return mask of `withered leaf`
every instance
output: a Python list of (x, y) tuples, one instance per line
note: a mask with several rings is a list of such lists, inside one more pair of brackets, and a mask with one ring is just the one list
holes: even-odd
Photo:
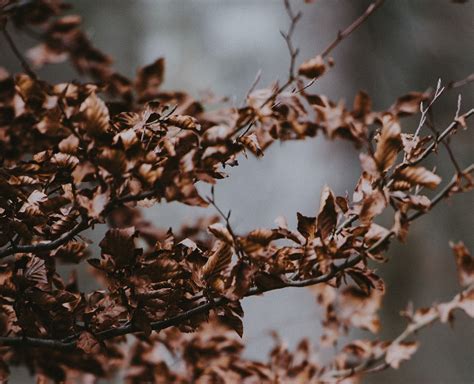
[(399, 343), (393, 343), (388, 347), (387, 352), (385, 358), (386, 363), (390, 365), (393, 368), (398, 369), (402, 361), (407, 360), (415, 353), (418, 348), (418, 342), (401, 342)]
[(100, 352), (101, 348), (101, 347), (97, 339), (92, 334), (92, 333), (86, 331), (82, 331), (77, 341), (76, 346), (82, 350), (87, 354), (96, 354)]
[(307, 239), (312, 238), (315, 236), (316, 228), (316, 217), (308, 217), (303, 215), (298, 212), (297, 215), (298, 224), (297, 228), (300, 233)]
[(24, 275), (26, 279), (36, 284), (42, 285), (43, 284), (48, 284), (47, 273), (44, 260), (38, 257), (34, 256), (28, 261)]
[(412, 185), (418, 185), (432, 189), (434, 189), (438, 186), (441, 181), (440, 177), (432, 172), (421, 166), (412, 166), (408, 167), (404, 167), (396, 171), (394, 175), (395, 180), (400, 180), (405, 181)]
[(136, 233), (135, 227), (127, 227), (129, 228), (117, 229), (110, 229), (106, 234), (103, 240), (99, 243), (102, 253), (112, 256), (118, 268), (124, 267), (131, 264), (134, 260), (137, 254), (138, 249), (136, 249), (134, 240)]
[(385, 171), (393, 165), (396, 159), (397, 155), (401, 148), (402, 143), (401, 138), (401, 129), (399, 124), (393, 116), (389, 115), (384, 115), (382, 119), (382, 127), (374, 158), (380, 171)]
[(326, 70), (326, 65), (322, 56), (319, 55), (311, 59), (302, 63), (298, 70), (299, 74), (308, 78), (317, 78), (324, 74)]
[(263, 156), (263, 152), (259, 144), (257, 137), (254, 133), (250, 133), (252, 134), (247, 134), (243, 136), (239, 139), (242, 144), (252, 152), (255, 156), (259, 157)]
[(228, 244), (233, 245), (234, 241), (232, 236), (228, 229), (221, 223), (214, 223), (209, 226), (208, 229), (215, 237), (227, 243)]
[(469, 251), (462, 241), (457, 243), (450, 243), (455, 259), (457, 267), (458, 274), (458, 278), (461, 286), (466, 287), (474, 284), (474, 257), (472, 257)]
[(227, 268), (231, 261), (232, 255), (232, 247), (228, 244), (221, 241), (217, 241), (214, 246), (208, 259), (206, 263), (202, 268), (202, 273), (205, 278), (209, 278), (214, 276), (218, 274), (222, 271)]
[(138, 93), (142, 99), (147, 99), (154, 96), (162, 83), (164, 78), (165, 64), (165, 60), (162, 58), (160, 58), (151, 64), (142, 68), (138, 71), (137, 78), (135, 85), (136, 89)]
[(320, 209), (317, 218), (317, 227), (320, 232), (322, 238), (324, 239), (331, 235), (335, 228), (337, 223), (337, 215), (335, 202), (335, 198), (332, 191), (330, 190), (328, 186), (325, 186), (321, 194), (320, 205)]
[(109, 131), (109, 112), (103, 100), (97, 97), (96, 93), (92, 93), (82, 104), (80, 109), (82, 113), (83, 119), (83, 125), (85, 130), (89, 135), (94, 136), (101, 136)]

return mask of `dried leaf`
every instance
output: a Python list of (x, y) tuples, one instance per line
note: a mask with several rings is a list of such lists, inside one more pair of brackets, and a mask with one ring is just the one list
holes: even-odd
[(387, 352), (385, 358), (386, 363), (390, 365), (393, 368), (398, 369), (401, 362), (405, 360), (409, 360), (414, 353), (415, 353), (418, 348), (418, 343), (414, 342), (401, 342), (399, 343), (393, 343), (388, 347)]
[(80, 335), (77, 341), (76, 346), (87, 354), (96, 354), (100, 352), (101, 348), (99, 343), (97, 339), (90, 332), (84, 331), (80, 334)]
[(399, 124), (393, 116), (389, 115), (384, 115), (382, 119), (382, 128), (376, 150), (374, 156), (376, 162), (379, 170), (383, 172), (389, 169), (394, 163), (402, 145), (401, 136), (401, 129)]
[(410, 167), (405, 167), (400, 169), (395, 172), (394, 176), (395, 180), (407, 181), (411, 185), (418, 185), (432, 189), (434, 189), (438, 186), (441, 181), (440, 177), (432, 172), (421, 166), (414, 166)]
[(335, 199), (333, 193), (328, 186), (325, 186), (321, 194), (320, 205), (320, 209), (317, 218), (317, 227), (320, 233), (322, 238), (325, 239), (332, 234), (336, 227), (337, 223), (337, 214), (336, 210)]
[(298, 72), (299, 74), (308, 78), (317, 78), (324, 74), (326, 70), (326, 65), (322, 56), (319, 55), (305, 62), (299, 67)]
[(217, 241), (214, 246), (208, 259), (206, 263), (202, 268), (202, 273), (205, 278), (210, 278), (215, 276), (227, 268), (231, 261), (232, 255), (232, 247), (228, 244), (224, 242)]
[(457, 243), (450, 243), (456, 262), (458, 274), (458, 278), (461, 286), (466, 287), (474, 284), (474, 257), (471, 256), (469, 251), (462, 241)]

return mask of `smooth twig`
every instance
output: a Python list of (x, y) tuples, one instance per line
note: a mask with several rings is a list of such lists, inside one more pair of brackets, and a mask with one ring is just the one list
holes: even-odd
[(4, 36), (6, 40), (12, 51), (19, 61), (23, 69), (32, 79), (37, 80), (37, 76), (19, 50), (16, 45), (8, 31), (5, 24), (1, 28), (2, 33)]
[(339, 44), (346, 38), (351, 34), (371, 16), (379, 7), (383, 4), (384, 0), (376, 0), (368, 6), (364, 13), (346, 28), (342, 31), (339, 31), (335, 39), (325, 48), (321, 54), (323, 58), (327, 57), (333, 50)]

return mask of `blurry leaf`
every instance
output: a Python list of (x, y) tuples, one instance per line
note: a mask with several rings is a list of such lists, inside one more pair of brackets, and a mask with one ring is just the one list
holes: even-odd
[(405, 167), (400, 169), (395, 172), (394, 176), (395, 180), (402, 180), (407, 182), (413, 185), (418, 185), (432, 189), (434, 189), (438, 186), (441, 181), (440, 177), (432, 172), (421, 166)]
[(83, 331), (80, 335), (77, 341), (76, 346), (82, 350), (87, 354), (96, 354), (100, 352), (101, 348), (99, 343), (95, 337), (89, 332), (85, 331)]
[(412, 92), (406, 95), (399, 97), (395, 103), (395, 104), (390, 107), (390, 109), (394, 114), (402, 116), (405, 115), (409, 115), (416, 114), (420, 112), (420, 108), (421, 102), (426, 100), (430, 97), (428, 93)]
[(108, 109), (103, 101), (93, 92), (82, 104), (80, 109), (82, 113), (84, 123), (83, 123), (85, 131), (92, 136), (101, 136), (109, 131), (109, 113)]
[(110, 229), (106, 234), (103, 240), (99, 244), (103, 254), (107, 254), (112, 256), (118, 268), (129, 265), (133, 262), (137, 253), (134, 240), (136, 232), (134, 226), (122, 229)]
[(258, 142), (257, 136), (253, 133), (242, 136), (239, 140), (243, 143), (242, 144), (252, 152), (255, 156), (259, 157), (263, 156), (263, 151), (262, 151)]
[(138, 71), (137, 78), (135, 85), (137, 91), (139, 95), (140, 99), (148, 99), (152, 97), (157, 94), (158, 89), (163, 82), (165, 66), (165, 61), (163, 58), (159, 58), (153, 63), (149, 65), (142, 68)]
[(369, 114), (371, 112), (372, 108), (372, 102), (369, 96), (366, 92), (362, 91), (359, 91), (356, 95), (354, 99), (353, 109), (352, 114), (357, 118), (362, 118)]
[(469, 251), (462, 241), (457, 243), (450, 243), (455, 259), (457, 267), (458, 274), (458, 278), (461, 286), (466, 287), (474, 284), (474, 257), (471, 256)]
[(409, 360), (414, 353), (415, 353), (418, 348), (418, 342), (401, 342), (399, 343), (393, 343), (389, 346), (385, 357), (385, 361), (393, 368), (398, 369), (401, 362), (405, 360)]
[(321, 76), (326, 70), (326, 65), (322, 56), (318, 55), (316, 57), (302, 63), (298, 70), (299, 74), (308, 78), (316, 78)]

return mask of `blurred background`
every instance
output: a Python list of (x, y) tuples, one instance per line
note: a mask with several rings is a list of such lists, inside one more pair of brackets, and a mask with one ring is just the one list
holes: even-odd
[[(263, 73), (258, 87), (267, 87), (276, 79), (286, 80), (289, 59), (287, 49), (279, 31), (288, 29), (288, 20), (282, 1), (152, 0), (78, 0), (72, 1), (77, 12), (83, 16), (86, 30), (96, 45), (116, 59), (116, 68), (133, 77), (137, 67), (147, 64), (162, 56), (166, 58), (166, 78), (163, 89), (184, 89), (197, 96), (211, 89), (216, 95), (229, 97), (232, 103), (239, 105), (260, 69)], [(399, 96), (413, 90), (422, 91), (434, 86), (440, 77), (444, 83), (465, 78), (474, 68), (473, 40), (474, 36), (473, 3), (455, 4), (447, 0), (388, 1), (359, 29), (334, 50), (335, 67), (312, 87), (312, 91), (325, 94), (332, 99), (345, 99), (350, 106), (357, 91), (362, 88), (372, 96), (375, 109), (386, 108)], [(259, 227), (271, 227), (276, 216), (285, 215), (291, 227), (296, 225), (296, 211), (311, 216), (317, 212), (321, 188), (327, 183), (338, 195), (352, 194), (360, 170), (357, 153), (349, 143), (330, 142), (320, 136), (312, 140), (274, 144), (261, 160), (241, 158), (240, 166), (230, 170), (230, 177), (216, 185), (216, 200), (223, 210), (232, 210), (231, 223), (238, 233)], [(463, 240), (470, 249), (474, 249), (473, 193), (456, 197), (436, 207), (433, 213), (416, 221), (413, 225), (406, 245), (395, 242), (389, 253), (391, 263), (379, 266), (379, 273), (386, 279), (387, 289), (381, 314), (382, 325), (381, 338), (394, 338), (406, 325), (398, 313), (411, 301), (417, 307), (450, 299), (458, 290), (455, 265), (448, 242)], [(474, 383), (474, 323), (460, 313), (453, 327), (436, 325), (420, 334), (421, 347), (414, 357), (397, 371), (390, 370), (370, 376), (365, 383)], [(305, 289), (287, 289), (260, 297), (244, 299), (246, 354), (253, 358), (263, 358), (273, 343), (268, 331), (275, 330), (293, 347), (304, 336), (317, 343), (321, 332), (319, 320), (320, 314), (313, 295)], [(332, 39), (366, 9), (370, 0), (317, 0), (312, 4), (292, 0), (293, 8), (304, 11), (293, 41), (300, 49), (299, 62), (320, 53)], [(178, 228), (184, 222), (199, 216), (214, 214), (212, 209), (193, 208), (172, 203), (148, 209), (145, 215), (159, 226)], [(436, 122), (439, 128), (445, 128), (455, 115), (458, 93), (462, 93), (463, 112), (473, 106), (473, 84), (448, 92), (433, 106)], [(459, 133), (454, 139), (452, 147), (462, 167), (472, 162), (474, 136), (472, 130)], [(64, 64), (40, 70), (41, 76), (55, 82), (74, 79), (78, 76)], [(439, 147), (438, 172), (448, 180), (454, 171), (444, 148)], [(3, 65), (12, 72), (19, 69), (4, 42), (0, 41)], [(416, 129), (417, 119), (404, 120), (403, 131)], [(348, 337), (372, 337), (369, 333), (357, 332)], [(25, 375), (14, 375), (12, 382), (23, 382)], [(26, 40), (19, 43), (26, 47), (32, 43)]]

